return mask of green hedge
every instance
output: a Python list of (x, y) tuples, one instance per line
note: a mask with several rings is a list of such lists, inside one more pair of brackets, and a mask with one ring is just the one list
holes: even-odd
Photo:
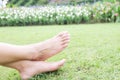
[(24, 7), (18, 8), (10, 8), (0, 9), (0, 26), (8, 26), (25, 25), (42, 25), (59, 24), (73, 24), (88, 23), (92, 23), (109, 22), (120, 22), (120, 7), (119, 3), (114, 3), (116, 4), (110, 3), (106, 3), (100, 4), (102, 3), (97, 3), (93, 5), (77, 6), (43, 6), (36, 8), (28, 8)]
[(94, 3), (99, 1), (102, 2), (113, 2), (120, 1), (120, 0), (9, 0), (8, 5), (9, 6), (31, 6), (35, 5), (33, 6), (38, 5), (45, 5), (50, 3), (51, 1), (55, 4), (67, 4), (65, 3), (70, 4), (75, 4), (88, 3)]
[(43, 5), (48, 4), (49, 1), (47, 0), (9, 0), (8, 5), (9, 6), (25, 6), (38, 5)]

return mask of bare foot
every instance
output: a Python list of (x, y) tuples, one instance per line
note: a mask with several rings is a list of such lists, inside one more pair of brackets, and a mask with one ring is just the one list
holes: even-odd
[(6, 66), (17, 69), (20, 73), (22, 80), (26, 80), (37, 74), (39, 74), (45, 72), (54, 71), (58, 69), (62, 66), (64, 65), (65, 61), (66, 60), (62, 60), (58, 62), (51, 63), (40, 61), (21, 61), (9, 64), (5, 65)]
[(70, 40), (70, 34), (69, 36), (68, 32), (62, 32), (60, 33), (56, 36), (50, 39), (40, 43), (37, 44), (33, 44), (29, 46), (32, 47), (36, 50), (36, 53), (32, 55), (32, 59), (35, 60), (42, 60), (43, 61), (52, 56), (62, 51), (67, 47)]

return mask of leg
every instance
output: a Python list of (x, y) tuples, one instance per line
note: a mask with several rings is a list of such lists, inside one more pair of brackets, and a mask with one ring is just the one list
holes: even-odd
[(28, 45), (21, 46), (13, 45), (2, 43), (0, 45), (0, 56), (1, 56), (0, 60), (0, 64), (4, 64), (15, 61), (22, 60), (41, 60), (39, 59), (43, 60), (47, 59), (47, 58), (52, 56), (60, 52), (65, 48), (66, 48), (69, 42), (70, 38), (68, 33), (67, 32), (63, 32), (54, 37), (46, 41), (39, 43)]
[[(22, 60), (29, 60), (30, 58), (29, 54), (32, 53), (34, 53), (34, 50), (31, 48), (24, 46), (13, 45), (4, 43), (0, 43), (0, 64), (3, 64), (15, 61)], [(33, 50), (33, 51), (32, 52), (32, 50)]]
[(17, 69), (20, 73), (22, 80), (26, 80), (37, 74), (39, 74), (45, 72), (54, 71), (58, 69), (62, 66), (63, 66), (63, 65), (65, 62), (65, 60), (62, 60), (58, 62), (51, 63), (40, 61), (21, 61), (9, 64), (5, 65), (5, 66)]

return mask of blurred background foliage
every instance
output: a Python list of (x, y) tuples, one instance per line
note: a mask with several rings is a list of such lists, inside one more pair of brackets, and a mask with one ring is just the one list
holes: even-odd
[(15, 6), (38, 6), (52, 4), (52, 5), (55, 4), (63, 4), (68, 5), (66, 4), (70, 5), (68, 4), (74, 5), (79, 4), (92, 3), (99, 2), (97, 1), (104, 2), (113, 2), (120, 1), (120, 0), (9, 0), (8, 6), (12, 7)]

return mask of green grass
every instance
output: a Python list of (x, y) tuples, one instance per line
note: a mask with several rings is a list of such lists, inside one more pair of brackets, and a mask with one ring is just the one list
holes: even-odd
[[(3, 42), (18, 44), (26, 44), (33, 43), (37, 42), (42, 41), (51, 37), (59, 32), (66, 30), (71, 34), (71, 41), (68, 48), (67, 47), (64, 51), (50, 59), (48, 60), (51, 61), (57, 61), (61, 59), (66, 58), (67, 60), (66, 64), (59, 70), (55, 72), (50, 73), (46, 73), (35, 76), (36, 78), (37, 79), (33, 78), (32, 80), (75, 80), (120, 80), (120, 23), (116, 24), (110, 23), (112, 24), (93, 24), (71, 25), (67, 25), (57, 26), (59, 25), (52, 26), (48, 26), (34, 27), (36, 26), (30, 27), (1, 27), (0, 30), (0, 41)], [(6, 77), (6, 75), (3, 76)]]
[(19, 72), (14, 69), (4, 67), (0, 67), (0, 80), (21, 80), (19, 73)]

